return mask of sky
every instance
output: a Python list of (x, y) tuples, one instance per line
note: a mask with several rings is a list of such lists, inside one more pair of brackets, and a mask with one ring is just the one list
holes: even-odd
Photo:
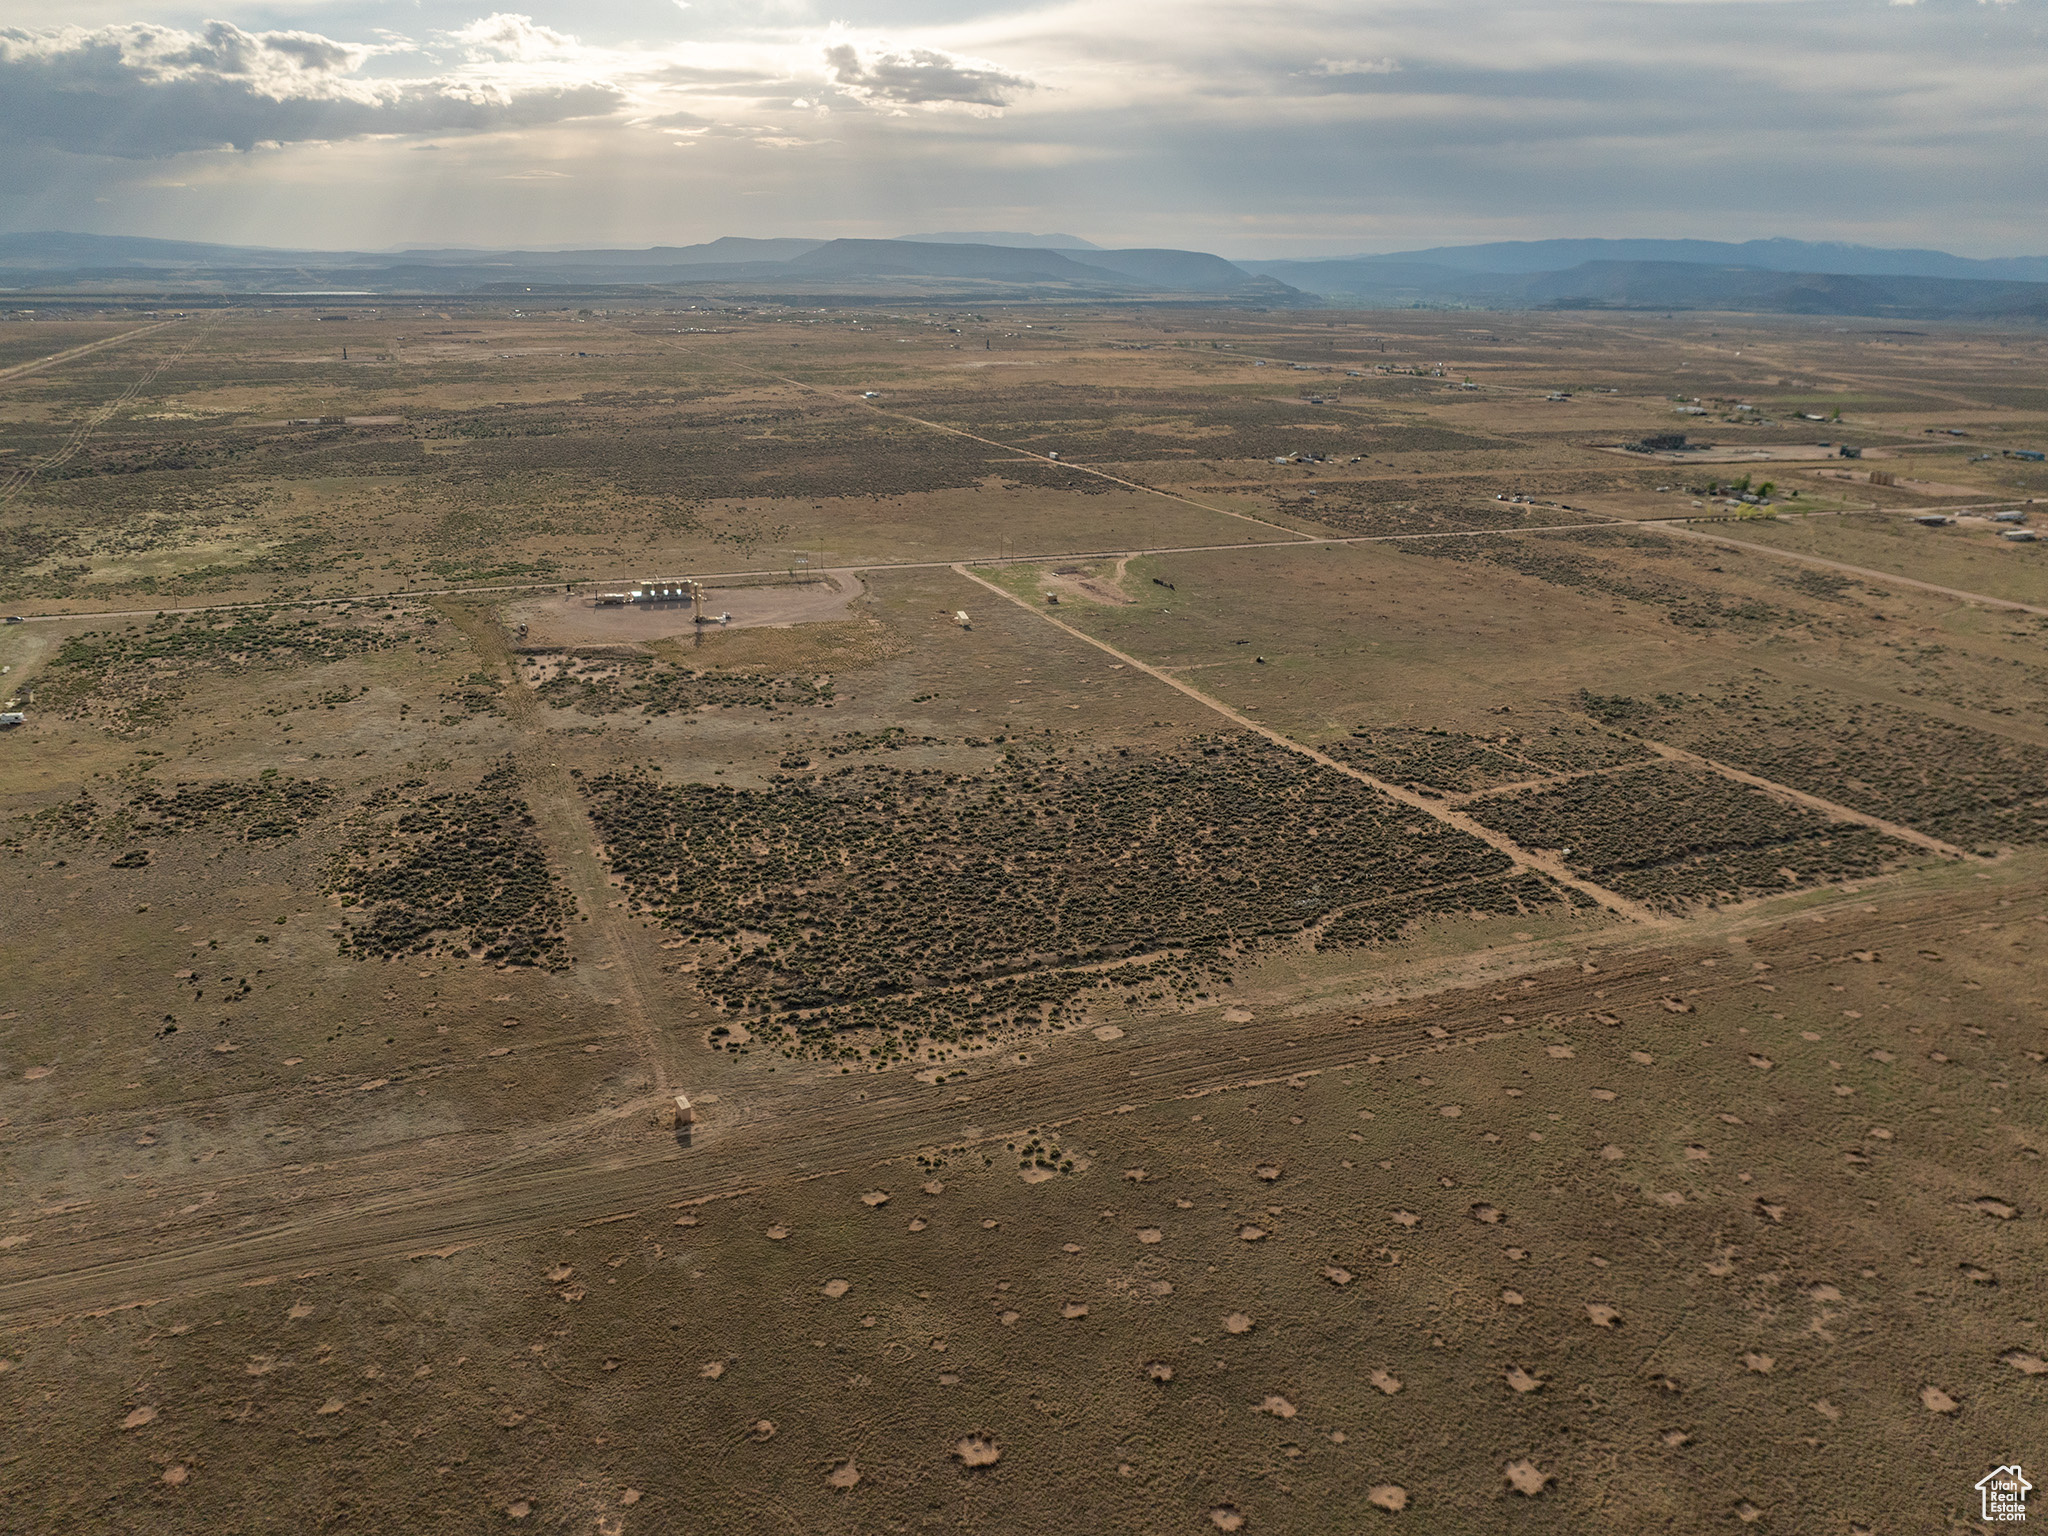
[(1974, 256), (2048, 253), (2048, 0), (1012, 0), (584, 0), (504, 13), (453, 0), (273, 0), (188, 7), (137, 0), (0, 0), (0, 231), (67, 230), (302, 248), (647, 246), (738, 235), (887, 236), (938, 230), (1065, 232), (1109, 246), (1176, 246), (1245, 257), (1311, 256), (1550, 236), (1790, 237), (1934, 247)]

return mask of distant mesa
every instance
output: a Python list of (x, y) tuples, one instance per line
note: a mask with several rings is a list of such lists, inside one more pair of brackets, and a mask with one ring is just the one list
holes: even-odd
[[(1852, 276), (1948, 278), (2048, 282), (2048, 256), (1967, 258), (1932, 249), (1889, 249), (1845, 243), (1772, 238), (1733, 242), (1691, 239), (1563, 238), (1542, 240), (1494, 242), (1338, 258), (1342, 261), (1422, 266), (1477, 273), (1536, 275), (1561, 271), (1586, 263), (1655, 263), (1708, 265), (1787, 273), (1832, 273)], [(1242, 262), (1250, 269), (1300, 263)]]
[(951, 231), (947, 232), (907, 234), (895, 238), (902, 241), (927, 243), (992, 245), (1025, 248), (1076, 250), (1102, 250), (1099, 245), (1078, 237), (1061, 233), (1034, 234), (1010, 231)]
[(556, 299), (647, 296), (799, 303), (840, 299), (1046, 300), (1193, 299), (1260, 307), (1472, 308), (1502, 310), (1680, 310), (2007, 321), (2048, 320), (2048, 255), (1974, 259), (1931, 250), (1898, 250), (1791, 240), (1562, 239), (1443, 247), (1322, 259), (1227, 259), (1212, 253), (1170, 248), (1106, 249), (1077, 236), (1009, 231), (939, 231), (888, 239), (724, 236), (694, 245), (540, 250), (417, 248), (392, 251), (316, 251), (58, 232), (0, 235), (0, 285), (25, 294), (152, 292), (315, 298), (482, 294)]
[(1238, 260), (1237, 266), (1335, 301), (1370, 307), (1456, 306), (1501, 309), (1719, 310), (1793, 314), (1894, 316), (1916, 318), (2048, 318), (2048, 257), (1962, 258), (1938, 251), (1896, 250), (1773, 239), (1738, 243), (1686, 240), (1561, 239), (1439, 248), (1329, 259)]
[(897, 240), (842, 239), (830, 241), (792, 260), (789, 265), (797, 273), (872, 276), (928, 276), (994, 278), (1016, 281), (1088, 281), (1091, 273), (1060, 252), (973, 244), (922, 243)]
[(655, 289), (714, 299), (806, 300), (837, 297), (1114, 298), (1203, 295), (1271, 306), (1316, 302), (1284, 282), (1249, 272), (1211, 253), (1168, 249), (1105, 250), (1070, 235), (945, 232), (905, 239), (720, 238), (692, 246), (562, 250), (414, 249), (388, 252), (284, 250), (70, 233), (0, 235), (0, 285), (26, 292), (122, 292), (139, 288), (280, 297), (415, 294), (524, 294), (561, 299), (583, 291), (614, 299)]

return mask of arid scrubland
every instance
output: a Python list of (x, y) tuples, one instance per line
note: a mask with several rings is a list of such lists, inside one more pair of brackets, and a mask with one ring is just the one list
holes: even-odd
[[(20, 1530), (1098, 1531), (1960, 1530), (1982, 1471), (2026, 1452), (2048, 1406), (2041, 1247), (2048, 928), (2048, 545), (2004, 537), (2047, 518), (2048, 368), (2033, 335), (1701, 316), (909, 308), (673, 310), (655, 299), (599, 310), (365, 302), (329, 309), (216, 308), (0, 386), (0, 687), (26, 721), (0, 735), (0, 1405), (0, 1498)], [(0, 322), (0, 367), (142, 326), (134, 313), (75, 311)], [(707, 583), (702, 608), (594, 609), (591, 594), (682, 576)], [(1674, 430), (1711, 451), (1630, 452)]]

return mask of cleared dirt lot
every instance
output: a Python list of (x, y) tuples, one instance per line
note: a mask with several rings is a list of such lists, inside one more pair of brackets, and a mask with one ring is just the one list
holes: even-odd
[(644, 641), (693, 637), (700, 629), (773, 627), (841, 620), (863, 591), (858, 573), (850, 570), (811, 581), (772, 585), (722, 586), (707, 583), (699, 609), (682, 602), (613, 606), (597, 604), (587, 593), (528, 599), (507, 605), (504, 616), (510, 626), (527, 625), (527, 645), (581, 645), (636, 644)]

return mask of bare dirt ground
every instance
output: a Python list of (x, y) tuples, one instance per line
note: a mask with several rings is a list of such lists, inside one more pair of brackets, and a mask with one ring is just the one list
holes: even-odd
[[(2040, 1292), (2048, 993), (2048, 582), (1990, 527), (1915, 528), (1911, 489), (1857, 485), (1878, 513), (1692, 524), (1687, 469), (1605, 451), (1711, 404), (1718, 449), (1796, 455), (1822, 429), (1983, 503), (2048, 494), (2021, 448), (2048, 432), (2041, 346), (1963, 330), (1900, 341), (1739, 317), (757, 312), (686, 337), (655, 312), (584, 318), (460, 306), (342, 368), (321, 328), (289, 314), (142, 330), (124, 315), (0, 341), (36, 369), (0, 378), (5, 507), (0, 687), (30, 718), (0, 742), (0, 1075), (0, 1496), (21, 1530), (1132, 1531), (1968, 1530), (1982, 1473), (2027, 1455), (2048, 1382)], [(732, 627), (588, 606), (564, 589), (632, 571), (714, 576)], [(1823, 480), (1787, 462), (1784, 494), (1832, 511)]]
[[(553, 1524), (699, 1522), (729, 1508), (737, 1475), (797, 1529), (857, 1530), (935, 1506), (949, 1522), (1016, 1530), (1068, 1508), (1116, 1528), (1196, 1528), (1222, 1507), (1263, 1525), (1323, 1520), (1388, 1485), (1405, 1489), (1417, 1516), (1474, 1530), (1507, 1514), (1568, 1530), (1774, 1518), (1906, 1527), (1953, 1498), (1954, 1441), (2025, 1435), (2043, 1341), (2013, 1280), (2043, 1188), (2031, 1123), (2040, 1091), (2014, 1082), (2025, 1038), (1977, 1003), (2048, 914), (2039, 893), (1985, 891), (1866, 910), (1850, 902), (1683, 950), (1612, 954), (1367, 1014), (1280, 1014), (1221, 1030), (1205, 1019), (1068, 1042), (953, 1086), (795, 1084), (717, 1101), (718, 1135), (625, 1162), (490, 1169), (435, 1193), (311, 1207), (176, 1254), (103, 1260), (123, 1239), (62, 1251), (66, 1282), (6, 1288), (16, 1381), (100, 1411), (43, 1418), (35, 1455), (67, 1463), (104, 1439), (92, 1497), (175, 1527), (289, 1497), (281, 1472), (371, 1519), (487, 1525), (521, 1503)], [(40, 1522), (79, 1519), (84, 1490), (46, 1483), (26, 1507)], [(1039, 1183), (1018, 1176), (1017, 1148), (1056, 1145), (1074, 1168)], [(694, 1445), (762, 1458), (756, 1471), (707, 1475)], [(1880, 1446), (1911, 1471), (1879, 1481), (1845, 1475)], [(1001, 1448), (984, 1481), (954, 1453), (967, 1434)], [(1543, 1484), (1524, 1494), (1508, 1470), (1528, 1460)]]
[(512, 625), (527, 624), (526, 644), (539, 646), (627, 644), (690, 636), (709, 626), (738, 629), (822, 622), (843, 618), (862, 590), (857, 571), (831, 572), (817, 580), (776, 585), (708, 586), (699, 611), (683, 603), (600, 607), (586, 593), (532, 598), (508, 605), (505, 618)]
[(1066, 599), (1121, 606), (1135, 602), (1123, 585), (1129, 560), (1121, 559), (1097, 572), (1083, 566), (1059, 565), (1041, 572), (1041, 586), (1046, 592)]
[[(1969, 498), (1982, 495), (1978, 487), (1947, 482), (1919, 479), (1904, 475), (1896, 475), (1891, 483), (1895, 488), (1930, 497), (1945, 498)], [(1870, 486), (1872, 473), (1888, 473), (1884, 471), (1870, 471), (1825, 470), (1817, 472), (1818, 478)]]

